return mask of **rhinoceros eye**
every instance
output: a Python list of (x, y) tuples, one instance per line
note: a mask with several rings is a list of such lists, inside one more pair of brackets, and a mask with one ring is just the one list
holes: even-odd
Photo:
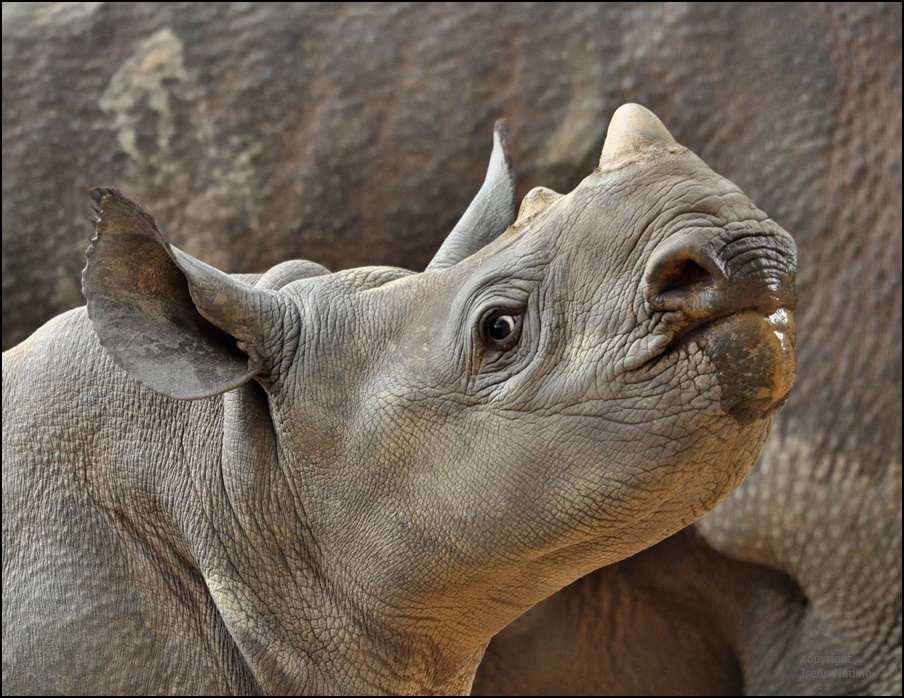
[(517, 343), (521, 333), (522, 319), (522, 314), (506, 310), (497, 309), (486, 315), (481, 325), (481, 336), (485, 345), (489, 348), (501, 351), (506, 351), (510, 349)]

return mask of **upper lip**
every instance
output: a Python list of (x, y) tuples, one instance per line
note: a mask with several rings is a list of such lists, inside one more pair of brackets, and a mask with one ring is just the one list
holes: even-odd
[(765, 307), (759, 306), (745, 308), (698, 320), (690, 320), (678, 328), (662, 353), (664, 353), (689, 336), (698, 332), (727, 318), (748, 313), (757, 315), (772, 325), (786, 325), (793, 312), (796, 301), (793, 305), (776, 304)]

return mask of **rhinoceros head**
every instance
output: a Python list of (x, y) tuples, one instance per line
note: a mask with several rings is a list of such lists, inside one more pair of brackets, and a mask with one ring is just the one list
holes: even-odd
[[(658, 119), (640, 106), (626, 104), (613, 117), (598, 169), (566, 196), (539, 188), (527, 196), (512, 226), (514, 186), (499, 136), (482, 193), (424, 273), (374, 267), (333, 273), (309, 262), (283, 264), (253, 282), (228, 276), (166, 244), (148, 214), (110, 189), (96, 191), (100, 219), (83, 281), (90, 314), (101, 342), (120, 367), (158, 392), (181, 399), (224, 395), (223, 482), (238, 515), (280, 535), (261, 545), (280, 549), (285, 577), (329, 588), (339, 607), (349, 599), (368, 618), (381, 618), (393, 632), (419, 619), (444, 633), (483, 641), (522, 611), (579, 576), (651, 545), (709, 511), (747, 475), (793, 379), (795, 243), (739, 190), (674, 141)], [(201, 564), (217, 589), (238, 583), (222, 563)]]

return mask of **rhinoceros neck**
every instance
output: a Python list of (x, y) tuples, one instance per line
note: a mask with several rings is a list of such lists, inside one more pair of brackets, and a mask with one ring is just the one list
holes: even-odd
[[(357, 603), (353, 607), (343, 602), (330, 580), (324, 578), (315, 560), (303, 560), (302, 543), (284, 555), (253, 532), (245, 530), (255, 552), (240, 555), (219, 553), (199, 561), (208, 591), (243, 661), (242, 670), (253, 676), (255, 684), (266, 694), (311, 695), (405, 694), (416, 695), (468, 695), (486, 644), (431, 633), (421, 618), (409, 619), (407, 627), (398, 616), (377, 617)], [(269, 572), (266, 579), (246, 572), (264, 566)]]
[(222, 437), (211, 436), (221, 453), (194, 476), (206, 480), (202, 499), (192, 491), (174, 514), (213, 603), (243, 663), (236, 671), (251, 677), (264, 693), (305, 695), (328, 694), (468, 694), (486, 643), (442, 634), (435, 626), (349, 596), (344, 586), (330, 574), (300, 497), (280, 495), (297, 491), (299, 486), (297, 464), (282, 461), (266, 393), (255, 383), (228, 393), (205, 408), (205, 419)]
[[(278, 644), (262, 647), (251, 657), (246, 653), (249, 666), (258, 683), (265, 692), (275, 694), (316, 695), (469, 695), (486, 644), (468, 649), (455, 649), (433, 639), (396, 632), (386, 635), (373, 632), (374, 628), (357, 626), (348, 616), (319, 618), (317, 634), (310, 625), (308, 631), (312, 633), (303, 647), (288, 647)], [(318, 603), (318, 612), (323, 612), (323, 603)]]

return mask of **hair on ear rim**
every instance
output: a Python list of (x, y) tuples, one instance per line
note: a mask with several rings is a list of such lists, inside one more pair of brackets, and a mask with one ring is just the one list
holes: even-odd
[[(89, 248), (82, 283), (89, 317), (101, 344), (114, 361), (133, 377), (159, 393), (180, 399), (194, 399), (212, 396), (234, 388), (253, 378), (260, 370), (263, 362), (258, 358), (253, 360), (236, 346), (236, 338), (228, 330), (213, 323), (200, 312), (192, 296), (192, 281), (159, 231), (151, 214), (144, 208), (126, 198), (115, 189), (98, 188), (90, 191), (97, 211), (96, 234)], [(222, 274), (229, 281), (222, 286), (224, 293), (254, 288)]]

